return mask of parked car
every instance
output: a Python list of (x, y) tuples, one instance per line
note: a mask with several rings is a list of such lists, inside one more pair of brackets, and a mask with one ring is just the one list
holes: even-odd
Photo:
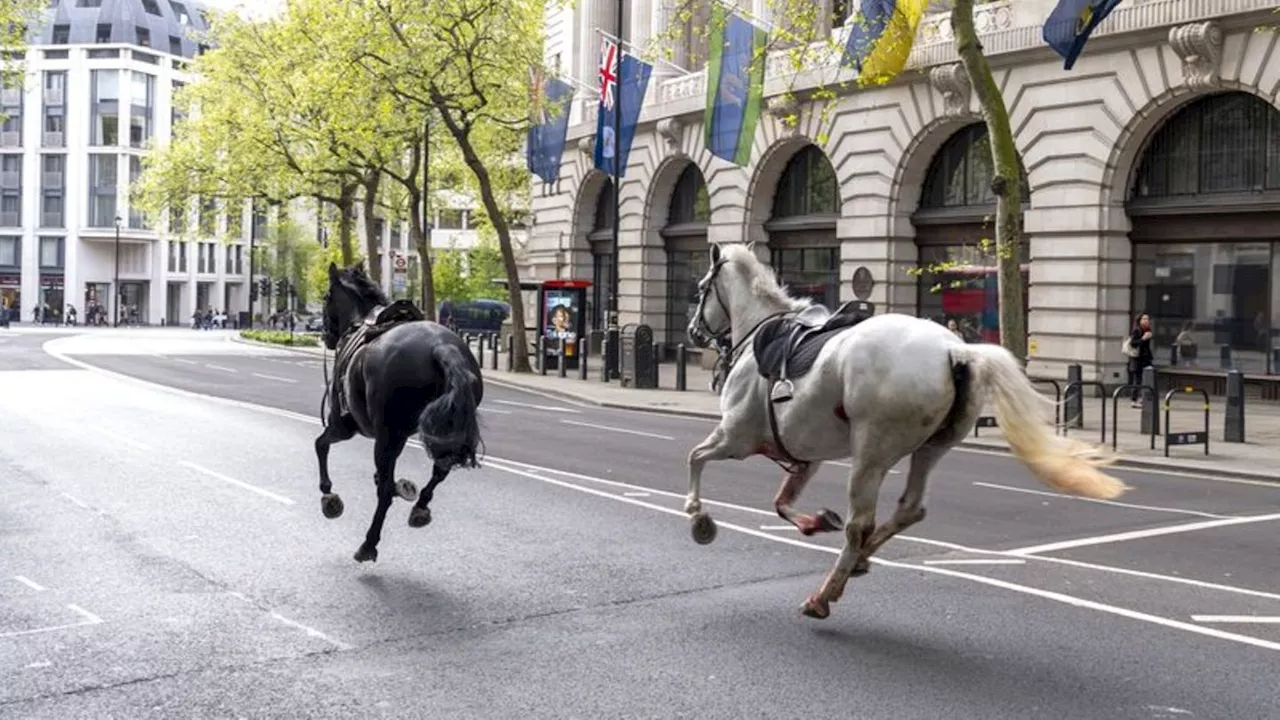
[(499, 332), (510, 311), (510, 305), (494, 300), (481, 299), (459, 303), (447, 300), (440, 304), (438, 313), (439, 321), (457, 332)]

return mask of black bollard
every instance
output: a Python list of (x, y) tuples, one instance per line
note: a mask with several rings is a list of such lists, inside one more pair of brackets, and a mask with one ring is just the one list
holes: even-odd
[(514, 369), (514, 345), (513, 336), (508, 336), (506, 348), (507, 362), (507, 371), (510, 372)]
[(1242, 374), (1237, 370), (1232, 369), (1227, 373), (1226, 394), (1226, 403), (1223, 440), (1226, 442), (1245, 443), (1245, 394)]
[(1177, 367), (1180, 359), (1179, 354), (1179, 347), (1176, 343), (1170, 346), (1170, 365), (1173, 367)]
[(491, 340), (491, 369), (496, 371), (498, 368), (498, 360), (500, 340), (498, 334), (496, 332), (490, 336)]
[(556, 353), (557, 361), (557, 371), (558, 377), (563, 378), (567, 377), (566, 348), (566, 341), (562, 338), (557, 341), (557, 349)]
[(578, 365), (579, 379), (586, 380), (588, 376), (588, 371), (587, 362), (590, 345), (590, 330), (579, 339), (578, 348)]
[(610, 345), (609, 340), (610, 334), (606, 331), (601, 343), (600, 366), (599, 372), (601, 381), (605, 383), (609, 383), (609, 365), (608, 361), (610, 350)]
[(1222, 369), (1226, 370), (1230, 370), (1232, 366), (1231, 348), (1227, 345), (1222, 345), (1220, 348), (1220, 364)]
[(687, 350), (684, 343), (679, 343), (676, 348), (675, 365), (675, 370), (676, 374), (675, 379), (675, 387), (677, 391), (687, 391)]
[(485, 336), (480, 334), (477, 338), (477, 350), (478, 354), (477, 359), (477, 366), (484, 367), (485, 351)]
[(1156, 380), (1156, 372), (1154, 367), (1146, 367), (1142, 374), (1141, 384), (1151, 390), (1147, 392), (1141, 392), (1140, 396), (1142, 404), (1140, 423), (1140, 432), (1145, 435), (1160, 433), (1158, 398)]
[(537, 363), (539, 373), (545, 376), (548, 370), (546, 361), (544, 336), (538, 335), (536, 342)]
[(1077, 428), (1083, 428), (1083, 401), (1082, 368), (1081, 364), (1069, 364), (1067, 368), (1067, 384), (1070, 389), (1067, 395), (1064, 407), (1064, 416), (1069, 422), (1068, 427)]

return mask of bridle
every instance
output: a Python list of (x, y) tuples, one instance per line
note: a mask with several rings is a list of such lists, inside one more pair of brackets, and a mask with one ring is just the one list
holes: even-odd
[[(719, 272), (728, 261), (718, 258), (712, 266), (703, 284), (699, 286), (698, 305), (695, 321), (689, 330), (690, 338), (703, 347), (714, 347), (718, 356), (713, 372), (711, 387), (712, 392), (718, 392), (744, 349), (764, 323), (780, 315), (785, 315), (786, 311), (770, 314), (759, 321), (735, 344), (732, 340), (732, 325), (730, 312), (716, 284)], [(715, 298), (726, 321), (726, 327), (718, 331), (711, 328), (705, 314), (707, 298), (712, 289), (716, 289)]]

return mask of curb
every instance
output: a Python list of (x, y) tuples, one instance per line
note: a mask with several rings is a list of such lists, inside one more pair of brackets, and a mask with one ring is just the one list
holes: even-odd
[(268, 348), (305, 355), (322, 355), (325, 351), (321, 348), (317, 347), (295, 346), (283, 345), (253, 340), (242, 337), (237, 333), (228, 337), (233, 342), (248, 345)]

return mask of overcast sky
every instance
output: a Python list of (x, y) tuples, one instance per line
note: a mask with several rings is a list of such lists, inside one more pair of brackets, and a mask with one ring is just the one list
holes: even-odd
[(277, 13), (284, 6), (284, 0), (202, 0), (208, 7), (224, 10), (235, 10), (251, 16), (261, 17)]

